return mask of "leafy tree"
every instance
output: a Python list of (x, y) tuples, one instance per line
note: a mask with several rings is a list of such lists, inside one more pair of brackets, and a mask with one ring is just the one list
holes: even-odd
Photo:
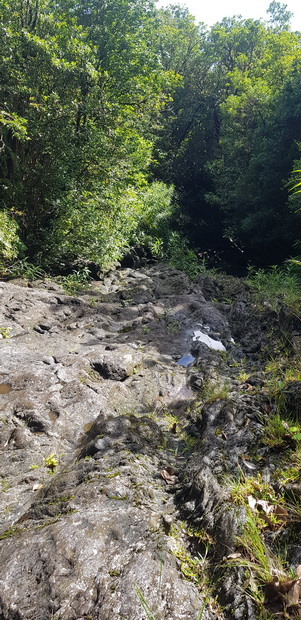
[(273, 0), (270, 4), (267, 10), (269, 17), (269, 23), (272, 28), (279, 30), (290, 30), (290, 21), (293, 16), (293, 13), (287, 10), (287, 4), (284, 4), (275, 0)]
[[(299, 37), (286, 31), (277, 32), (266, 29), (263, 24), (250, 20), (232, 23), (229, 34), (230, 42), (225, 48), (231, 51), (230, 58), (235, 63), (228, 72), (223, 101), (220, 105), (221, 124), (219, 148), (221, 153), (208, 165), (215, 183), (215, 191), (208, 195), (208, 201), (219, 206), (225, 214), (224, 219), (225, 234), (242, 242), (249, 256), (260, 262), (280, 260), (286, 256), (294, 241), (296, 222), (287, 209), (287, 193), (284, 184), (296, 155), (295, 138), (299, 138), (300, 127), (297, 92), (299, 81), (294, 78), (299, 72), (300, 52)], [(243, 40), (248, 41), (248, 27), (255, 46), (243, 47)], [(229, 39), (223, 26), (224, 44)], [(232, 45), (233, 37), (236, 42), (235, 53)], [(232, 66), (228, 59), (228, 69)]]
[[(2, 136), (2, 149), (0, 172), (4, 187), (0, 202), (20, 222), (22, 238), (27, 246), (29, 256), (48, 264), (54, 261), (58, 266), (79, 256), (93, 256), (106, 262), (120, 254), (133, 232), (135, 222), (133, 204), (138, 201), (148, 182), (148, 170), (152, 155), (152, 144), (155, 126), (174, 79), (172, 72), (163, 71), (155, 52), (156, 26), (156, 12), (152, 3), (147, 0), (113, 0), (109, 3), (41, 0), (29, 0), (21, 5), (15, 0), (9, 5), (6, 0), (0, 0), (4, 18), (0, 42), (4, 58), (0, 91)], [(98, 232), (92, 244), (92, 232), (95, 226)]]

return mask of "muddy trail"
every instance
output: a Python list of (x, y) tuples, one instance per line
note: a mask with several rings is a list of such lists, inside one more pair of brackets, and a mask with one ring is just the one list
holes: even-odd
[[(0, 593), (0, 620), (197, 620), (301, 617), (298, 567), (301, 562), (301, 511), (297, 512), (301, 489), (299, 478), (281, 480), (274, 472), (290, 469), (284, 455), (297, 446), (298, 425), (286, 427), (278, 443), (265, 441), (269, 421), (277, 416), (277, 400), (271, 396), (271, 372), (266, 371), (269, 360), (285, 356), (298, 359), (301, 336), (300, 320), (285, 308), (273, 309), (267, 302), (260, 302), (241, 280), (225, 276), (215, 281), (204, 275), (192, 284), (185, 275), (163, 264), (145, 268), (115, 270), (74, 296), (66, 295), (58, 284), (48, 281), (1, 283), (0, 448), (1, 452)], [(281, 400), (297, 421), (301, 413), (300, 381), (292, 380), (278, 386)], [(242, 539), (252, 515), (264, 546), (263, 555), (269, 565), (263, 578), (256, 546), (248, 550)], [(285, 570), (273, 565), (273, 552), (281, 546), (286, 548)], [(294, 491), (295, 503), (294, 519), (282, 499)], [(297, 571), (294, 576), (284, 571), (288, 568)]]

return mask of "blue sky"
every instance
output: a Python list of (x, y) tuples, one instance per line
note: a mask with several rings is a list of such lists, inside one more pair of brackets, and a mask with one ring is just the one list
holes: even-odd
[[(240, 14), (245, 18), (251, 18), (258, 19), (260, 18), (267, 19), (266, 11), (270, 3), (270, 0), (252, 0), (248, 2), (244, 0), (227, 0), (226, 2), (222, 0), (185, 0), (181, 1), (173, 0), (158, 0), (158, 6), (166, 6), (170, 4), (179, 4), (187, 6), (190, 12), (196, 17), (197, 21), (202, 21), (209, 26), (225, 17), (229, 17)], [(301, 30), (301, 4), (300, 0), (288, 0), (282, 4), (287, 4), (287, 9), (295, 14), (291, 22), (292, 30)]]

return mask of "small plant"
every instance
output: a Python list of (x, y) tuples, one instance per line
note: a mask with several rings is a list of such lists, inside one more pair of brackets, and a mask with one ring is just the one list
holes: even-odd
[(163, 409), (162, 414), (168, 425), (168, 429), (172, 429), (176, 427), (178, 423), (178, 418), (170, 413), (166, 412), (165, 413)]
[(198, 443), (198, 438), (193, 436), (189, 434), (185, 431), (181, 432), (181, 437), (184, 443), (183, 452), (183, 454), (193, 451)]
[(291, 482), (299, 482), (301, 475), (301, 447), (299, 441), (296, 445), (296, 449), (287, 451), (285, 454), (280, 467), (275, 471), (275, 479), (283, 486)]
[(30, 281), (38, 279), (44, 279), (46, 275), (45, 271), (41, 267), (30, 262), (28, 258), (24, 258), (17, 261), (10, 266), (8, 270), (10, 277), (15, 278), (19, 277)]
[(207, 380), (203, 385), (201, 393), (204, 400), (209, 403), (219, 400), (224, 400), (229, 398), (230, 392), (230, 387), (227, 382), (223, 383), (219, 383), (211, 380)]
[(227, 485), (230, 489), (230, 495), (231, 499), (235, 504), (242, 505), (246, 504), (249, 496), (253, 496), (255, 499), (266, 500), (272, 504), (279, 503), (272, 486), (264, 482), (260, 473), (255, 476), (246, 477), (242, 474), (238, 479), (229, 479)]
[(248, 382), (247, 381), (250, 375), (244, 371), (238, 374), (237, 379), (242, 383)]
[(8, 327), (0, 327), (0, 339), (9, 339), (10, 336), (9, 331), (12, 329)]
[(297, 422), (287, 421), (282, 419), (282, 418), (279, 412), (267, 418), (265, 426), (265, 430), (262, 442), (271, 448), (284, 447), (291, 444), (292, 441), (297, 442), (301, 440), (301, 426)]
[(287, 615), (283, 616), (281, 612), (289, 608), (298, 604), (300, 593), (300, 586), (301, 566), (297, 566), (297, 575), (292, 571), (285, 568), (284, 560), (280, 555), (276, 555), (268, 548), (263, 539), (257, 524), (256, 517), (248, 510), (245, 525), (242, 533), (237, 539), (237, 545), (242, 551), (228, 557), (226, 561), (227, 565), (234, 566), (245, 569), (246, 578), (245, 585), (246, 593), (252, 598), (259, 608), (261, 618), (266, 618), (265, 605), (271, 603), (276, 604), (277, 609), (273, 610), (280, 612), (275, 615), (287, 618), (292, 617)]
[(50, 455), (44, 459), (46, 467), (48, 468), (50, 474), (53, 474), (58, 464), (58, 460), (54, 454), (52, 454)]
[(84, 289), (91, 281), (91, 277), (90, 272), (87, 266), (77, 271), (74, 270), (73, 273), (66, 276), (61, 276), (57, 278), (58, 282), (61, 283), (66, 293), (71, 295), (76, 293)]
[(171, 334), (175, 334), (179, 333), (179, 322), (177, 319), (173, 319), (167, 322), (167, 329)]
[(89, 300), (89, 305), (91, 308), (95, 308), (97, 306), (97, 302), (96, 298), (92, 297)]
[(292, 359), (290, 358), (281, 357), (276, 359), (271, 359), (265, 367), (265, 385), (268, 392), (272, 397), (277, 398), (281, 397), (284, 388), (289, 381), (301, 381), (301, 358), (297, 357)]
[(294, 273), (291, 264), (287, 263), (282, 267), (274, 265), (268, 270), (261, 269), (255, 270), (253, 267), (249, 268), (248, 273), (247, 282), (256, 288), (258, 292), (260, 302), (264, 302), (264, 298), (265, 296), (274, 308), (277, 308), (280, 302), (283, 303), (283, 301), (289, 306), (297, 309), (300, 308), (300, 278)]
[(136, 593), (137, 598), (140, 604), (146, 615), (147, 619), (148, 620), (160, 620), (159, 616), (156, 614), (154, 614), (146, 600), (146, 599), (141, 589), (136, 585), (135, 587)]
[(185, 272), (191, 280), (195, 280), (200, 274), (205, 272), (206, 269), (204, 261), (200, 260), (197, 255), (189, 246), (188, 241), (177, 232), (172, 232), (169, 239), (167, 254), (170, 265), (181, 271)]

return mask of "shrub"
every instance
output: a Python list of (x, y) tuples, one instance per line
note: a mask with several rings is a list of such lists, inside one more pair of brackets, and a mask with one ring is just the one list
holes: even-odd
[(6, 260), (10, 260), (17, 257), (25, 248), (18, 235), (18, 227), (15, 221), (7, 211), (2, 211), (0, 214), (0, 265)]

